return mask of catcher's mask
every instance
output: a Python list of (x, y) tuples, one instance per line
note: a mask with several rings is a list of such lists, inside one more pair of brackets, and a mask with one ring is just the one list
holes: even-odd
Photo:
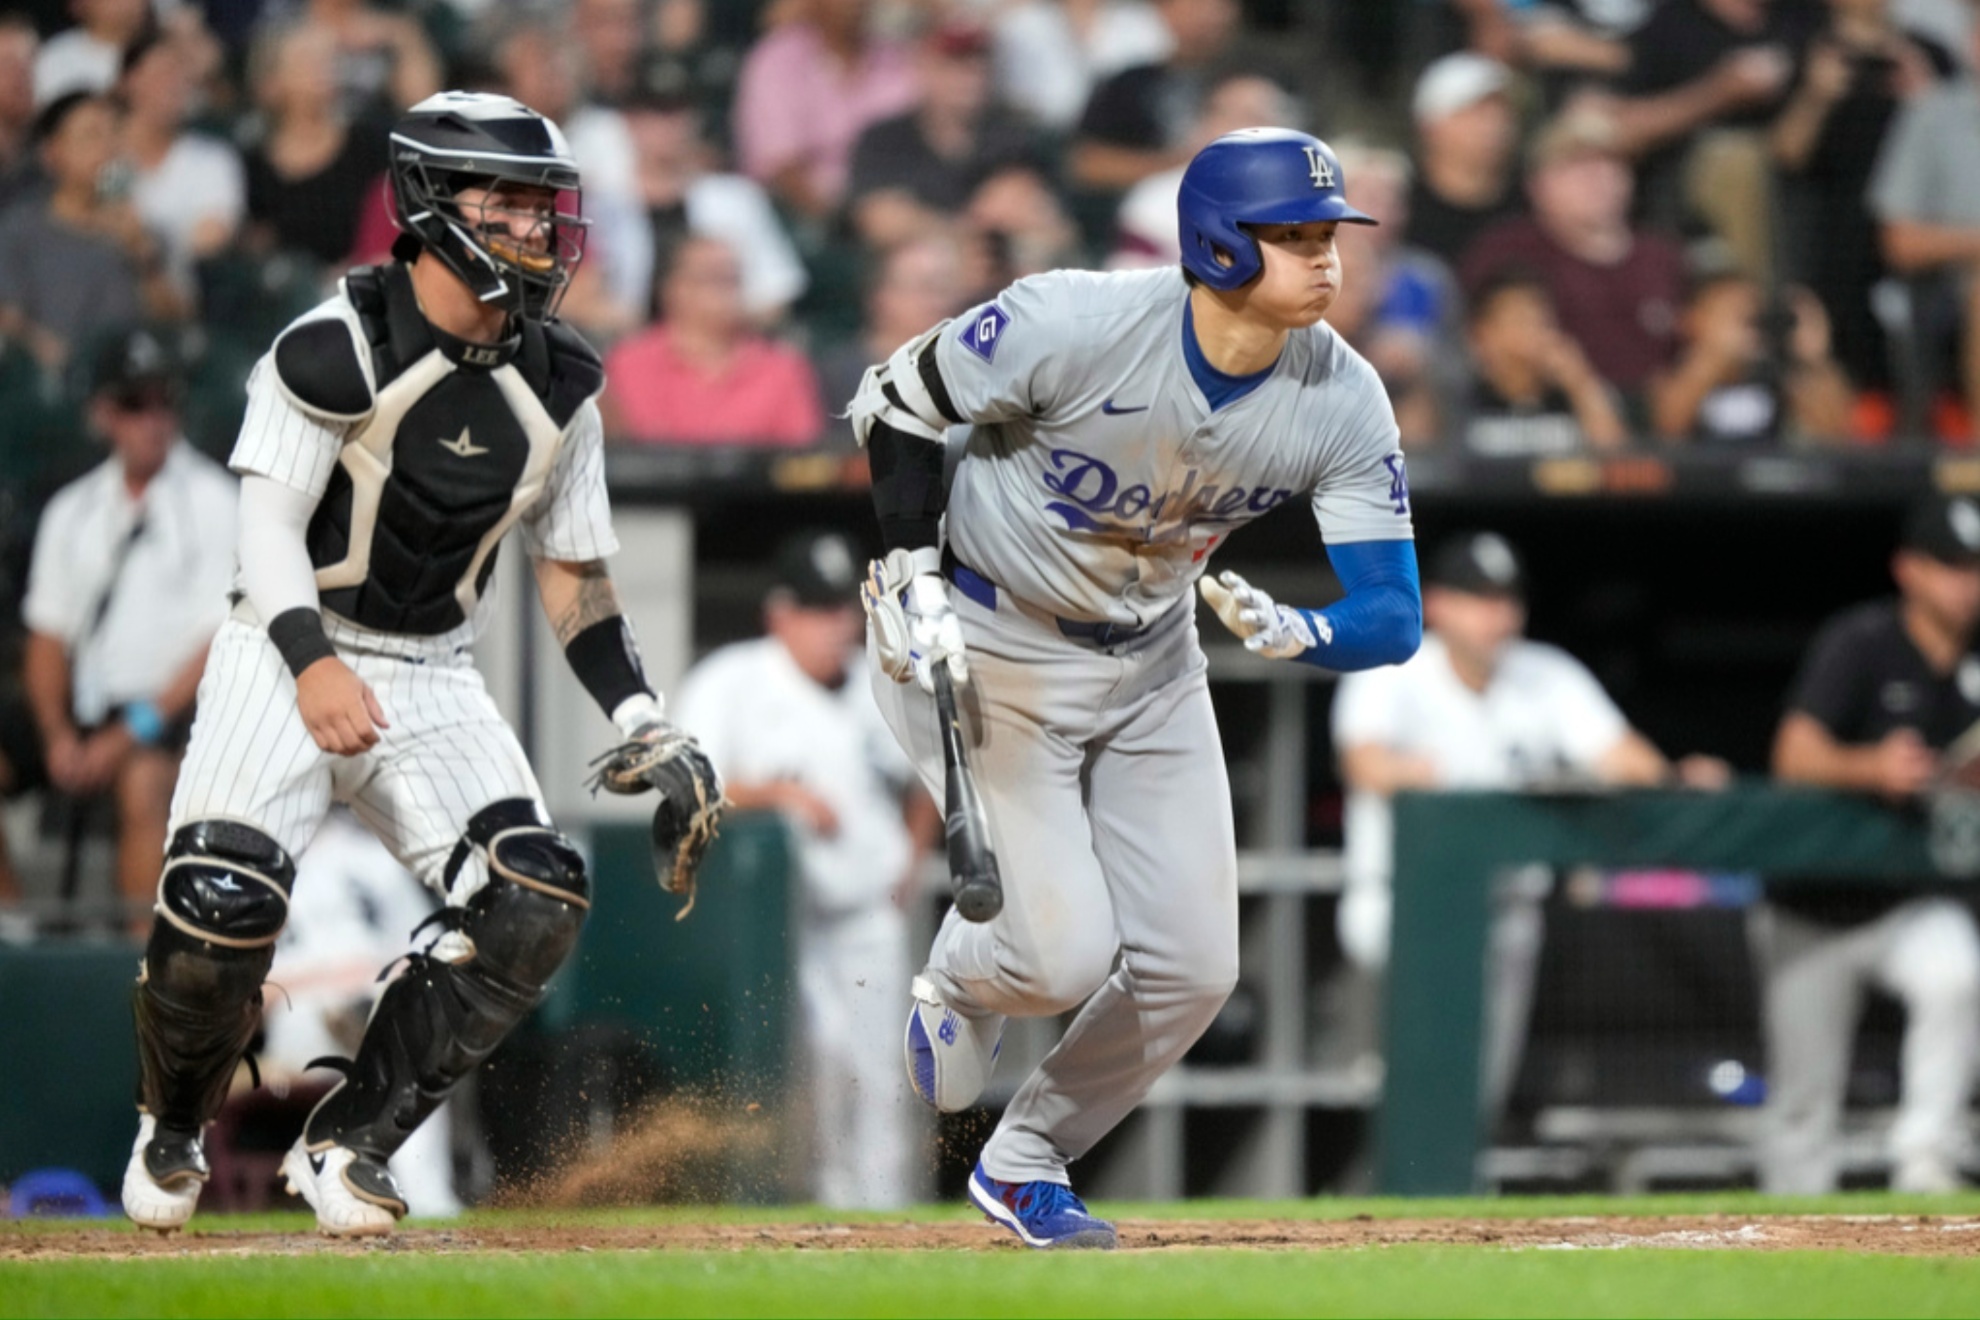
[(411, 107), (390, 134), (394, 220), (402, 232), (393, 256), (408, 260), (419, 248), (431, 253), (466, 283), (479, 300), (539, 321), (553, 315), (583, 254), (587, 220), (581, 214), (581, 175), (568, 145), (555, 123), (511, 98), (494, 94), (441, 92)]

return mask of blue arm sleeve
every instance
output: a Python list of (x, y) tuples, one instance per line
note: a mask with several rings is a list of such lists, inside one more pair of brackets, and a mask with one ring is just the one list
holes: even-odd
[(1328, 559), (1347, 592), (1343, 599), (1323, 609), (1302, 611), (1316, 622), (1315, 633), (1325, 637), (1330, 629), (1333, 638), (1298, 655), (1300, 661), (1333, 671), (1353, 671), (1400, 663), (1414, 655), (1420, 643), (1422, 628), (1421, 592), (1414, 542), (1406, 539), (1357, 542), (1327, 546)]

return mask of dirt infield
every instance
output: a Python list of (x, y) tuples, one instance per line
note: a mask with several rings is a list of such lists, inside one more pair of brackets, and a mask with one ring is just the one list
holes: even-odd
[[(1538, 1219), (1156, 1220), (1122, 1219), (1119, 1224), (1123, 1249), (1242, 1248), (1279, 1251), (1358, 1249), (1406, 1244), (1437, 1244), (1532, 1250), (1701, 1249), (1764, 1251), (1821, 1250), (1920, 1256), (1980, 1255), (1980, 1217), (1892, 1216), (1713, 1216), (1544, 1218)], [(0, 1232), (0, 1262), (87, 1258), (220, 1257), (382, 1252), (461, 1253), (676, 1251), (1022, 1250), (1014, 1238), (985, 1222), (594, 1227), (469, 1227), (407, 1230), (383, 1241), (343, 1244), (312, 1235), (202, 1229), (166, 1238), (108, 1229)]]

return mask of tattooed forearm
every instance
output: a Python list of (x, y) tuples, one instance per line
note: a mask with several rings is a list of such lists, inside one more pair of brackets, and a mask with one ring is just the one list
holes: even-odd
[(600, 560), (565, 567), (566, 591), (557, 593), (567, 598), (553, 604), (549, 612), (551, 624), (560, 645), (567, 645), (578, 634), (591, 625), (621, 614), (622, 610), (604, 563)]

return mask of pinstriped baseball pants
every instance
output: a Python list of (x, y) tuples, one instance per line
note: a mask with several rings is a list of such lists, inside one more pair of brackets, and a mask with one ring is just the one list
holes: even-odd
[[(300, 719), (294, 680), (263, 628), (230, 618), (213, 642), (198, 694), (198, 713), (172, 802), (170, 829), (204, 818), (225, 817), (250, 823), (272, 837), (294, 858), (308, 846), (333, 801), (344, 801), (402, 863), (430, 888), (441, 891), (444, 867), (473, 813), (499, 799), (522, 797), (541, 802), (541, 793), (516, 737), (503, 721), (468, 653), (417, 657), (375, 655), (339, 648), (339, 656), (374, 690), (389, 724), (373, 749), (351, 757), (334, 756), (319, 749)], [(486, 880), (472, 857), (448, 898), (458, 904)]]

